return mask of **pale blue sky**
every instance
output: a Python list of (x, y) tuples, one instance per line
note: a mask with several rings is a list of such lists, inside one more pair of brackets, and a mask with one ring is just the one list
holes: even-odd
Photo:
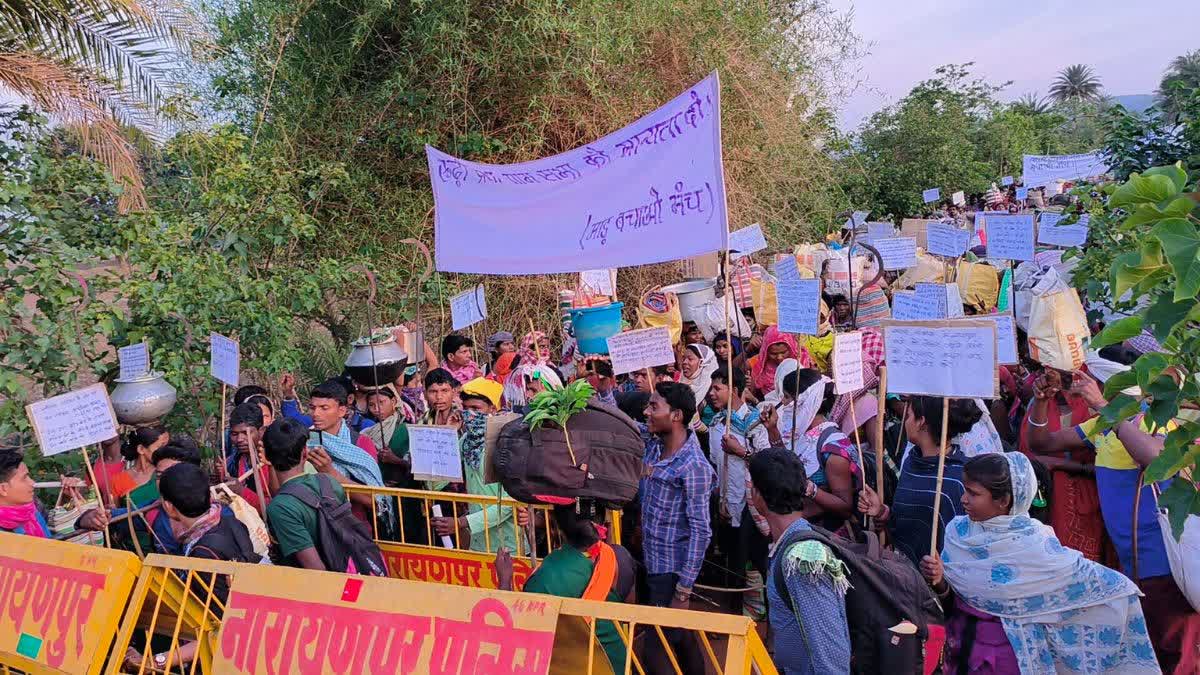
[(830, 0), (835, 7), (854, 10), (854, 29), (868, 45), (869, 54), (858, 64), (858, 77), (864, 81), (841, 107), (842, 127), (855, 128), (868, 115), (903, 97), (917, 83), (931, 76), (934, 68), (947, 63), (976, 62), (975, 72), (993, 82), (1014, 81), (1000, 96), (1010, 100), (1031, 91), (1044, 95), (1059, 69), (1076, 62), (1092, 65), (1109, 95), (1152, 94), (1168, 62), (1177, 55), (1200, 48), (1200, 3), (1195, 0), (1161, 3), (1125, 0), (984, 2), (980, 0)]

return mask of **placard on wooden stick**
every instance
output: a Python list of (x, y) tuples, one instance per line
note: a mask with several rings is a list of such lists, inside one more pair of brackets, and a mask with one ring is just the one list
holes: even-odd
[(463, 482), (462, 460), (459, 451), (459, 442), (457, 430), (449, 426), (417, 425), (408, 425), (409, 447), (413, 477), (419, 480)]
[(862, 331), (835, 334), (833, 350), (832, 370), (834, 375), (835, 393), (839, 395), (856, 391), (863, 388), (865, 383), (863, 371), (862, 338)]
[(239, 386), (240, 366), (240, 347), (238, 342), (214, 332), (210, 336), (210, 368), (212, 376), (227, 385), (235, 387)]
[(117, 420), (106, 390), (102, 382), (94, 385), (26, 405), (26, 410), (43, 456), (49, 456), (95, 444), (114, 438), (118, 435)]
[(606, 339), (614, 375), (618, 375), (669, 364), (675, 362), (675, 356), (671, 341), (670, 330), (665, 326), (623, 332)]
[(481, 284), (453, 296), (450, 301), (452, 320), (452, 330), (459, 330), (469, 327), (487, 318), (487, 309), (484, 286)]
[(888, 369), (888, 393), (924, 395), (960, 398), (998, 398), (996, 323), (990, 321), (961, 319), (937, 321), (883, 321), (886, 362)]

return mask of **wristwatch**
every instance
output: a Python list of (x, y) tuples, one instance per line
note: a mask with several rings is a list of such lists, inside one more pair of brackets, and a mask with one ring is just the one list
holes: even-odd
[(154, 661), (156, 668), (162, 669), (166, 667), (167, 662), (168, 658), (168, 654), (163, 653), (153, 655)]

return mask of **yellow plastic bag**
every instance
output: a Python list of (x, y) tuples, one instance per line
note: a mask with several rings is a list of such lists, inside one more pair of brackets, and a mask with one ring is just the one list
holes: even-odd
[(753, 303), (755, 319), (759, 326), (778, 325), (778, 312), (776, 288), (772, 282), (756, 279), (751, 279), (751, 294)]
[(1082, 366), (1086, 357), (1085, 341), (1090, 337), (1086, 315), (1075, 289), (1069, 288), (1042, 295), (1033, 296), (1031, 304), (1028, 337), (1030, 356), (1035, 360), (1045, 365), (1062, 370), (1073, 371)]
[(984, 313), (990, 312), (997, 305), (1000, 283), (998, 270), (990, 265), (983, 263), (972, 263), (964, 261), (960, 261), (958, 266), (957, 281), (962, 299), (965, 306), (973, 307)]
[(637, 306), (638, 328), (650, 328), (662, 326), (668, 327), (671, 336), (672, 344), (679, 344), (682, 334), (682, 319), (678, 304), (678, 299), (675, 294), (658, 291), (649, 291), (642, 296)]

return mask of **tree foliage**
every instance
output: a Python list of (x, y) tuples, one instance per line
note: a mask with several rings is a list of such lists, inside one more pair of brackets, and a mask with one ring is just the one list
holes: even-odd
[(1062, 70), (1053, 82), (1049, 90), (1050, 97), (1058, 103), (1064, 103), (1074, 101), (1097, 101), (1101, 99), (1103, 87), (1091, 66), (1080, 64), (1074, 64)]

